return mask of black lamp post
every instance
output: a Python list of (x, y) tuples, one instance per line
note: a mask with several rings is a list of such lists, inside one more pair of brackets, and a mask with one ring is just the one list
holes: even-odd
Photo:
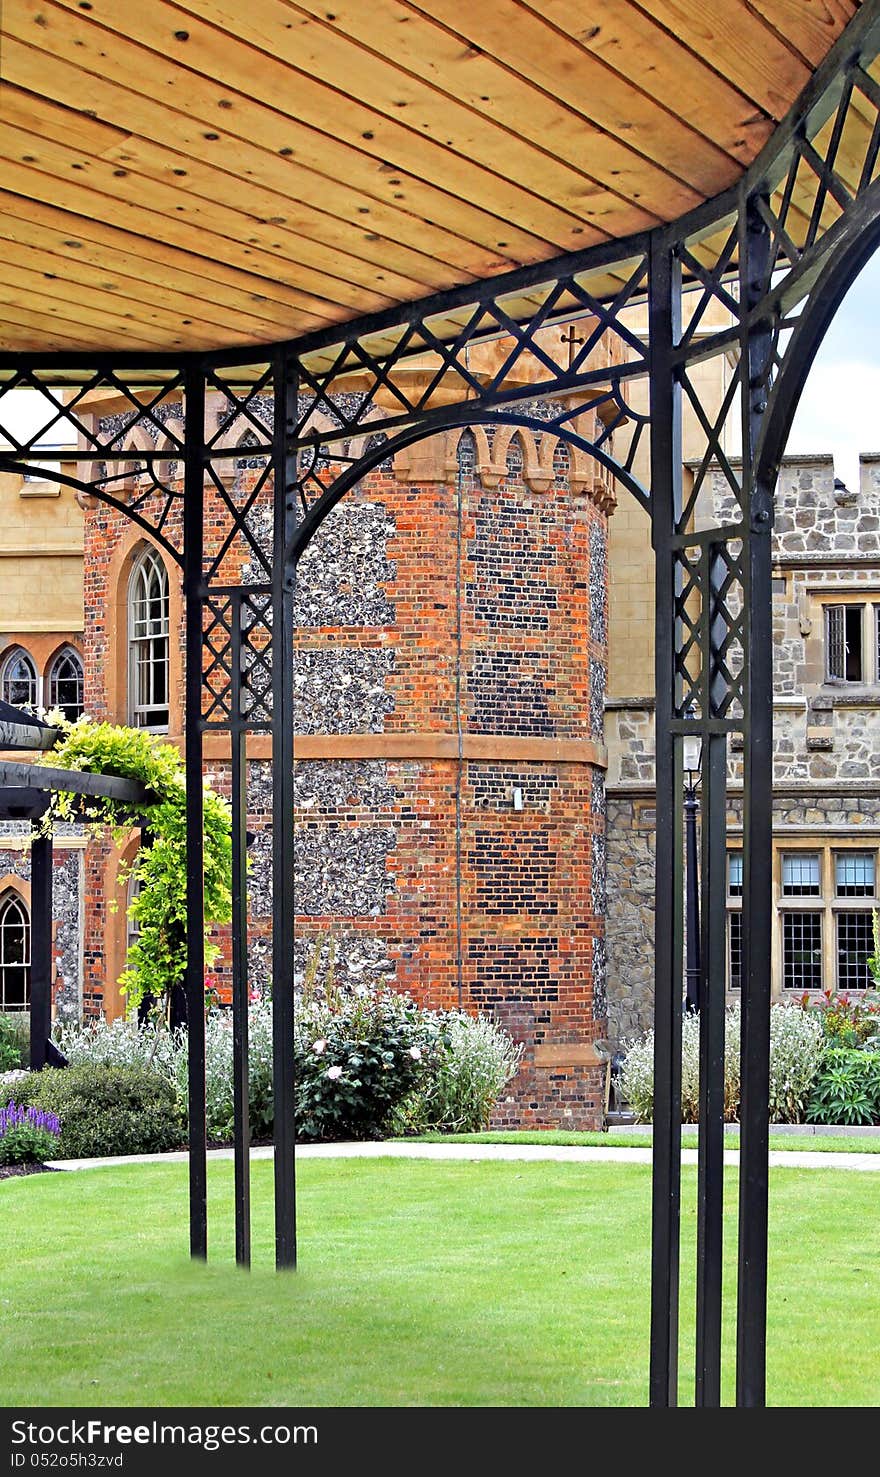
[(697, 850), (697, 815), (699, 807), (697, 785), (700, 777), (702, 742), (698, 733), (686, 733), (683, 739), (683, 765), (685, 776), (684, 802), (686, 855), (686, 966), (685, 1011), (698, 1012), (700, 1008), (700, 979), (701, 971), (698, 867)]

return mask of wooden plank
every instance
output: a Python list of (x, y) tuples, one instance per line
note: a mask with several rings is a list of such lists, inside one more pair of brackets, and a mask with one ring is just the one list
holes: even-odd
[(57, 790), (72, 794), (113, 799), (134, 806), (148, 806), (156, 801), (155, 794), (140, 782), (117, 776), (76, 771), (45, 765), (34, 765), (16, 761), (0, 760), (0, 785), (23, 785), (42, 791)]
[[(109, 116), (126, 118), (133, 146), (142, 138), (164, 140), (187, 157), (211, 160), (216, 154), (243, 172), (294, 199), (319, 199), (328, 211), (338, 199), (341, 212), (352, 211), (363, 224), (347, 224), (352, 238), (373, 235), (372, 224), (386, 225), (389, 200), (406, 202), (393, 207), (401, 236), (422, 248), (438, 250), (457, 233), (474, 246), (475, 260), (499, 268), (518, 260), (549, 253), (547, 244), (496, 219), (477, 206), (464, 206), (432, 187), (427, 188), (390, 164), (363, 163), (333, 139), (318, 139), (316, 159), (323, 158), (325, 169), (338, 165), (338, 178), (331, 179), (286, 157), (294, 151), (282, 142), (287, 137), (286, 124), (270, 111), (242, 100), (234, 115), (237, 132), (224, 124), (229, 112), (214, 112), (206, 102), (202, 119), (193, 117), (99, 77), (89, 76), (89, 99)], [(47, 91), (67, 108), (75, 108), (82, 97), (83, 77), (71, 63), (22, 47), (22, 73), (39, 92)], [(5, 56), (11, 71), (17, 43), (5, 42)], [(500, 253), (495, 245), (499, 235), (505, 239), (510, 253)], [(194, 88), (186, 103), (198, 104), (198, 90)], [(226, 99), (222, 89), (217, 88), (217, 109)], [(439, 229), (434, 220), (438, 218), (454, 217)], [(239, 135), (245, 127), (252, 136), (246, 140)], [(141, 64), (148, 66), (151, 58), (145, 52)], [(592, 238), (584, 227), (584, 245)], [(296, 153), (303, 156), (302, 138)]]
[(743, 165), (751, 161), (769, 134), (771, 122), (747, 89), (732, 85), (709, 66), (700, 55), (686, 47), (679, 38), (660, 27), (631, 0), (604, 0), (594, 13), (587, 14), (579, 0), (517, 0), (520, 6), (535, 14), (619, 74), (631, 85), (668, 107), (672, 106), (691, 126), (710, 137)]
[[(185, 325), (189, 330), (185, 336), (186, 346), (192, 348), (208, 348), (216, 344), (217, 332), (206, 334), (189, 320), (184, 321), (177, 315), (128, 299), (76, 282), (70, 276), (63, 280), (35, 269), (35, 261), (29, 267), (5, 254), (0, 274), (4, 288), (11, 292), (18, 291), (21, 303), (48, 312), (59, 311), (67, 321), (112, 332), (122, 323), (129, 322), (144, 341), (158, 348), (166, 347), (172, 335), (175, 343), (182, 344), (181, 331)], [(111, 304), (109, 312), (105, 304)]]
[[(403, 192), (407, 208), (475, 240), (465, 221), (481, 214), (493, 222), (494, 245), (501, 239), (519, 260), (531, 260), (539, 242), (561, 244), (576, 225), (585, 229), (578, 215), (465, 158), (455, 159), (453, 174), (444, 138), (442, 145), (352, 99), (341, 101), (339, 92), (300, 73), (292, 75), (290, 66), (230, 40), (212, 27), (201, 27), (198, 45), (186, 43), (185, 66), (174, 32), (180, 28), (180, 15), (157, 2), (147, 10), (136, 6), (117, 7), (108, 0), (95, 0), (87, 18), (76, 4), (16, 0), (3, 20), (7, 35), (28, 41), (35, 50), (30, 83), (12, 73), (12, 79), (40, 93), (42, 60), (49, 50), (76, 61), (77, 68), (100, 77), (110, 73), (132, 92), (144, 94), (203, 120), (207, 128), (259, 140), (277, 152), (280, 147), (291, 147), (297, 160), (356, 189), (383, 186), (386, 199)], [(389, 180), (409, 176), (401, 190), (390, 188)], [(516, 232), (531, 238), (519, 249)], [(187, 19), (188, 35), (198, 23)], [(271, 110), (262, 103), (265, 97), (273, 99)]]
[[(370, 265), (336, 250), (332, 254), (279, 225), (251, 217), (230, 205), (217, 205), (169, 183), (155, 183), (104, 160), (92, 159), (52, 138), (25, 133), (0, 121), (0, 159), (6, 160), (2, 177), (9, 188), (102, 216), (130, 226), (139, 219), (144, 233), (203, 254), (211, 253), (289, 280), (294, 262), (298, 281), (329, 300), (357, 308), (364, 292), (383, 303), (424, 294), (424, 284), (386, 267)], [(45, 176), (42, 186), (35, 176)], [(30, 190), (25, 181), (34, 178)]]
[(695, 5), (692, 0), (639, 0), (640, 8), (707, 63), (731, 84), (749, 96), (776, 121), (781, 119), (810, 78), (811, 68), (742, 0), (712, 0), (711, 5)]
[[(254, 268), (269, 278), (270, 273), (294, 286), (299, 282), (308, 282), (316, 288), (320, 282), (328, 294), (327, 301), (356, 311), (367, 297), (378, 307), (388, 307), (392, 301), (364, 288), (300, 269), (296, 262), (244, 244), (240, 241), (194, 225), (200, 213), (195, 207), (189, 210), (191, 224), (128, 202), (108, 199), (97, 191), (84, 193), (82, 186), (71, 182), (51, 149), (42, 149), (34, 164), (20, 164), (9, 156), (7, 141), (0, 125), (0, 175), (13, 191), (17, 190), (25, 201), (35, 200), (38, 204), (56, 203), (75, 213), (78, 207), (87, 207), (100, 217), (103, 209), (109, 218), (132, 231), (141, 230), (145, 238), (174, 246), (188, 253), (194, 262), (220, 258), (230, 265), (240, 265), (251, 272)], [(295, 317), (291, 314), (290, 323), (295, 326)]]
[[(479, 115), (502, 122), (535, 142), (551, 146), (558, 156), (584, 167), (583, 126), (600, 127), (652, 163), (706, 195), (717, 193), (737, 177), (742, 162), (749, 162), (771, 131), (770, 119), (759, 119), (746, 129), (743, 122), (755, 107), (708, 73), (716, 88), (703, 92), (701, 109), (692, 108), (690, 121), (684, 118), (678, 105), (678, 87), (688, 71), (687, 54), (679, 48), (676, 72), (666, 72), (667, 94), (662, 101), (633, 84), (631, 59), (635, 49), (634, 38), (627, 36), (626, 77), (588, 49), (580, 46), (562, 29), (549, 26), (547, 11), (527, 9), (513, 0), (494, 0), (479, 11), (479, 47), (469, 46), (476, 27), (472, 0), (372, 0), (368, 8), (355, 0), (334, 2), (332, 22), (323, 0), (296, 0), (296, 10), (313, 17), (313, 29), (329, 27), (372, 49), (392, 54), (401, 67), (469, 105)], [(275, 0), (255, 0), (246, 8), (250, 25), (257, 14), (290, 13)], [(185, 9), (228, 9), (232, 0), (180, 0)], [(305, 29), (296, 31), (296, 45), (301, 46)], [(577, 5), (579, 24), (583, 28), (583, 6)], [(619, 177), (615, 186), (630, 194)], [(635, 159), (632, 172), (637, 175), (641, 165)], [(573, 20), (574, 6), (565, 7)], [(656, 59), (650, 69), (658, 76)]]
[(48, 794), (36, 790), (32, 787), (7, 786), (0, 788), (0, 819), (36, 819), (45, 814), (49, 804)]
[(28, 227), (54, 232), (59, 256), (71, 254), (98, 267), (103, 264), (141, 276), (161, 287), (213, 301), (224, 309), (239, 301), (268, 324), (277, 326), (279, 307), (287, 309), (316, 328), (341, 319), (345, 310), (282, 283), (231, 268), (224, 262), (211, 262), (97, 221), (87, 220), (75, 214), (0, 190), (0, 212), (16, 222), (17, 239), (26, 239)]
[[(223, 306), (186, 293), (185, 284), (175, 290), (169, 281), (156, 286), (139, 267), (138, 261), (105, 248), (95, 253), (61, 251), (63, 233), (11, 217), (0, 210), (0, 254), (6, 263), (18, 267), (24, 266), (60, 282), (74, 284), (96, 294), (111, 294), (117, 301), (148, 304), (152, 308), (167, 310), (170, 319), (176, 316), (182, 327), (192, 323), (211, 331), (211, 342), (218, 343), (218, 329), (240, 333), (244, 342), (277, 330), (277, 316), (269, 310), (265, 317), (241, 311), (231, 304)], [(119, 270), (119, 260), (128, 270)]]
[(5, 350), (27, 349), (38, 353), (43, 347), (60, 350), (103, 349), (113, 347), (145, 351), (153, 347), (142, 342), (138, 336), (135, 325), (122, 324), (111, 337), (107, 331), (68, 321), (59, 314), (23, 304), (15, 293), (0, 286), (0, 303), (4, 311), (0, 315), (0, 346)]
[[(663, 168), (613, 134), (580, 108), (577, 114), (481, 52), (484, 34), (497, 43), (496, 4), (483, 6), (476, 23), (471, 5), (468, 30), (479, 35), (480, 47), (471, 47), (466, 37), (456, 39), (410, 11), (402, 12), (411, 33), (406, 59), (405, 26), (386, 12), (384, 0), (365, 8), (351, 1), (330, 11), (310, 5), (293, 9), (277, 0), (258, 0), (244, 8), (229, 0), (180, 0), (180, 8), (259, 48), (263, 56), (277, 56), (313, 79), (330, 78), (347, 97), (365, 101), (381, 115), (415, 121), (420, 133), (452, 148), (460, 158), (491, 161), (493, 171), (618, 234), (634, 227), (621, 225), (621, 212), (628, 220), (637, 201), (661, 219), (665, 211), (681, 212), (697, 193), (677, 167), (693, 169), (699, 169), (701, 151), (710, 155), (715, 168), (730, 171), (730, 163), (711, 146), (663, 115), (652, 101), (629, 97), (629, 112), (651, 114), (651, 127), (665, 133), (675, 161)], [(539, 26), (554, 60), (564, 42)], [(190, 41), (201, 43), (206, 32), (190, 24)], [(341, 14), (346, 18), (342, 29), (358, 38), (353, 42), (337, 28)], [(582, 96), (590, 94), (590, 76), (584, 75)], [(584, 73), (596, 65), (581, 53)], [(459, 161), (447, 158), (446, 170), (451, 173)], [(318, 20), (297, 14), (306, 7)], [(422, 78), (430, 69), (429, 86)]]
[[(424, 83), (421, 66), (414, 72), (397, 65), (397, 35), (378, 34), (379, 10), (364, 10), (362, 17), (378, 21), (369, 49), (323, 23), (331, 12), (321, 11), (317, 22), (274, 0), (257, 0), (245, 10), (229, 0), (182, 0), (179, 8), (188, 11), (190, 38), (210, 34), (195, 18), (211, 20), (218, 34), (225, 32), (260, 49), (261, 59), (277, 56), (298, 70), (297, 96), (303, 81), (330, 77), (347, 98), (345, 116), (354, 103), (365, 102), (387, 121), (402, 120), (422, 139), (432, 139), (445, 149), (443, 181), (454, 180), (464, 160), (562, 207), (583, 223), (588, 219), (614, 234), (632, 230), (632, 210), (643, 210), (660, 220), (660, 202), (692, 198), (686, 186), (581, 115), (577, 117), (487, 58), (496, 108), (486, 108), (479, 89), (471, 89), (481, 112), (459, 99), (459, 86), (467, 90), (472, 59), (479, 48), (455, 42), (451, 75)], [(641, 206), (628, 189), (628, 177), (637, 172)], [(314, 117), (315, 126), (328, 127), (327, 113)], [(491, 7), (479, 12), (481, 28)]]
[(814, 67), (820, 63), (858, 8), (859, 0), (751, 0), (751, 8), (810, 65)]
[[(343, 183), (325, 181), (291, 161), (245, 145), (210, 151), (208, 160), (181, 151), (175, 129), (176, 115), (148, 101), (137, 109), (142, 136), (112, 128), (105, 141), (103, 124), (89, 119), (94, 135), (80, 125), (74, 147), (115, 165), (114, 178), (124, 178), (121, 168), (178, 190), (183, 189), (225, 206), (231, 198), (237, 209), (264, 221), (278, 223), (319, 244), (323, 260), (328, 246), (344, 260), (348, 255), (384, 268), (392, 252), (396, 267), (437, 291), (475, 272), (498, 272), (513, 263), (501, 253), (476, 251), (471, 242), (413, 217), (393, 205), (347, 189)], [(3, 120), (36, 134), (70, 144), (71, 108), (11, 87), (3, 99)], [(125, 107), (129, 97), (117, 87), (118, 101)], [(350, 219), (341, 220), (329, 207), (348, 213)], [(254, 176), (258, 173), (272, 180), (270, 187)]]

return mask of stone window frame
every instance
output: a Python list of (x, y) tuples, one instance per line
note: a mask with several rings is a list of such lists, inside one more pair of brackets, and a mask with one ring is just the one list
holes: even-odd
[[(28, 1010), (30, 1002), (31, 924), (30, 889), (21, 884), (18, 878), (6, 875), (0, 882), (0, 1010), (7, 1012), (24, 1012)], [(5, 988), (5, 970), (7, 966), (4, 955), (5, 925), (6, 912), (11, 905), (18, 906), (24, 919), (26, 959), (20, 964), (9, 967), (20, 967), (26, 970), (25, 989), (25, 999), (22, 1005), (9, 1004), (6, 999)]]
[[(70, 718), (69, 708), (74, 707), (78, 710), (73, 717), (81, 716), (84, 711), (84, 698), (85, 676), (83, 656), (72, 643), (67, 642), (52, 655), (47, 665), (43, 683), (44, 690), (47, 695), (47, 707), (52, 708), (61, 708)], [(75, 680), (78, 685), (78, 701), (74, 704), (62, 704), (59, 700), (58, 684), (60, 680), (59, 669), (63, 663), (74, 662), (78, 669), (79, 677), (69, 680)]]
[[(841, 689), (880, 688), (880, 589), (873, 585), (849, 585), (845, 587), (812, 587), (808, 593), (820, 607), (821, 622), (817, 622), (820, 632), (822, 685), (833, 690)], [(828, 628), (828, 610), (840, 606), (859, 608), (861, 613), (862, 677), (855, 679), (829, 675)]]
[[(816, 998), (825, 990), (842, 993), (861, 992), (851, 984), (840, 986), (838, 978), (838, 919), (844, 914), (860, 913), (867, 914), (880, 907), (880, 839), (858, 837), (814, 835), (810, 837), (784, 837), (774, 844), (774, 901), (777, 923), (774, 933), (773, 995), (780, 1000), (793, 999), (800, 991), (784, 988), (782, 979), (783, 919), (786, 913), (814, 913), (821, 915), (821, 987), (806, 992)], [(874, 863), (874, 892), (872, 896), (853, 897), (838, 895), (836, 865), (838, 856), (846, 852), (871, 855)], [(782, 878), (783, 858), (798, 853), (816, 855), (819, 859), (819, 892), (813, 896), (784, 895)]]
[[(128, 721), (131, 726), (158, 733), (166, 733), (170, 731), (172, 678), (171, 669), (171, 584), (167, 564), (160, 551), (152, 543), (143, 543), (135, 552), (128, 576), (126, 598), (126, 637), (128, 680)], [(136, 613), (138, 589), (144, 584), (144, 572), (148, 566), (160, 573), (164, 591), (164, 619), (159, 622), (160, 629), (139, 634)], [(157, 641), (164, 641), (164, 659), (157, 661), (155, 650), (148, 653), (147, 660), (151, 692), (154, 686), (155, 672), (161, 664), (164, 670), (165, 705), (145, 704), (139, 700), (138, 662), (140, 653), (145, 646), (152, 648)], [(157, 722), (141, 721), (151, 714), (163, 713), (165, 717)]]
[[(32, 709), (39, 708), (42, 698), (42, 682), (39, 667), (30, 651), (22, 643), (14, 643), (3, 655), (0, 671), (0, 698), (14, 707)], [(7, 690), (7, 685), (11, 681), (10, 670), (13, 664), (22, 661), (30, 668), (30, 681), (34, 697), (23, 702), (19, 699), (13, 700), (12, 696)]]
[[(821, 915), (821, 987), (805, 992), (817, 1000), (825, 990), (861, 996), (861, 987), (838, 984), (838, 919), (844, 914), (880, 912), (880, 838), (814, 835), (809, 837), (782, 837), (773, 843), (773, 894), (775, 921), (772, 944), (772, 997), (778, 1001), (789, 1001), (798, 997), (800, 990), (783, 987), (783, 919), (786, 914), (813, 913)], [(870, 854), (874, 862), (874, 894), (858, 897), (837, 895), (836, 858), (843, 853)], [(817, 895), (783, 895), (783, 858), (798, 853), (819, 856), (819, 891)], [(728, 849), (726, 898), (727, 929), (726, 993), (731, 1002), (741, 999), (741, 987), (731, 984), (731, 954), (736, 936), (736, 919), (742, 908), (742, 894), (731, 884), (731, 858), (742, 856), (742, 844), (737, 838)]]
[[(742, 934), (742, 891), (743, 887), (742, 870), (743, 853), (741, 847), (730, 847), (727, 854), (726, 881), (727, 914), (726, 971), (726, 987), (729, 994), (737, 999), (741, 998)], [(738, 952), (740, 961), (740, 984), (733, 984), (733, 960), (735, 952)], [(738, 868), (734, 863), (738, 859)]]

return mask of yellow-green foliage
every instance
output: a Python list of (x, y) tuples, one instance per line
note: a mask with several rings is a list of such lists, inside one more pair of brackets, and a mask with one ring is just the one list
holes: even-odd
[[(167, 999), (173, 985), (183, 980), (186, 967), (186, 847), (185, 768), (178, 749), (146, 731), (83, 719), (64, 727), (64, 740), (43, 758), (42, 762), (78, 771), (119, 776), (142, 782), (156, 798), (146, 813), (149, 823), (148, 843), (139, 849), (129, 867), (121, 869), (120, 882), (124, 885), (133, 874), (141, 885), (128, 910), (139, 928), (120, 981), (131, 1005), (136, 1007), (147, 994), (160, 1002)], [(206, 933), (211, 926), (228, 922), (231, 915), (231, 819), (228, 804), (205, 783), (203, 793), (205, 858), (204, 883)], [(119, 843), (144, 812), (118, 800), (90, 797), (83, 802), (87, 824), (94, 830), (108, 829)], [(63, 792), (54, 794), (50, 815), (55, 821), (71, 819), (75, 797)], [(206, 943), (207, 962), (216, 956), (216, 950)]]

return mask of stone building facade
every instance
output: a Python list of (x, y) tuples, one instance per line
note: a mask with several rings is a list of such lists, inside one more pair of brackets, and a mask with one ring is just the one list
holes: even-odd
[[(859, 991), (869, 982), (865, 959), (874, 950), (873, 913), (878, 904), (880, 856), (880, 455), (862, 455), (859, 488), (846, 488), (835, 475), (831, 456), (787, 457), (778, 480), (774, 534), (774, 885), (773, 990), (779, 1000), (826, 990)], [(653, 704), (650, 696), (623, 693), (619, 687), (608, 703), (609, 1033), (615, 1042), (648, 1028), (652, 1020), (654, 831)], [(736, 1000), (739, 981), (742, 756), (733, 743), (729, 768), (728, 859), (728, 999)], [(726, 485), (720, 473), (709, 479), (715, 515), (725, 513)], [(615, 640), (613, 600), (611, 642)]]
[[(296, 599), (295, 688), (297, 973), (348, 984), (389, 984), (432, 1006), (486, 1011), (524, 1045), (523, 1068), (496, 1114), (499, 1124), (588, 1127), (602, 1122), (605, 1088), (605, 945), (604, 705), (607, 665), (607, 528), (615, 494), (595, 463), (538, 432), (476, 427), (427, 440), (380, 465), (330, 515), (299, 564)], [(184, 657), (179, 570), (123, 514), (85, 498), (85, 619), (86, 709), (94, 718), (123, 722), (131, 719), (131, 592), (133, 575), (145, 557), (163, 559), (168, 581), (167, 722), (169, 740), (182, 744)], [(86, 1014), (125, 1010), (115, 982), (124, 967), (128, 938), (120, 866), (139, 842), (134, 833), (122, 850), (91, 840), (86, 851), (82, 1005)], [(268, 735), (248, 740), (250, 977), (259, 990), (271, 981), (271, 767)], [(236, 496), (246, 497), (263, 469), (245, 431), (226, 471)], [(207, 734), (206, 774), (221, 792), (229, 786), (228, 740)], [(224, 579), (250, 582), (246, 556), (232, 548)], [(220, 992), (229, 992), (230, 939), (221, 933)], [(119, 410), (109, 399), (90, 408), (105, 431)], [(220, 396), (207, 409), (220, 422), (228, 411)], [(175, 420), (181, 410), (171, 402), (157, 419)], [(545, 420), (547, 409), (535, 402), (529, 414)], [(145, 490), (133, 470), (130, 495)]]

